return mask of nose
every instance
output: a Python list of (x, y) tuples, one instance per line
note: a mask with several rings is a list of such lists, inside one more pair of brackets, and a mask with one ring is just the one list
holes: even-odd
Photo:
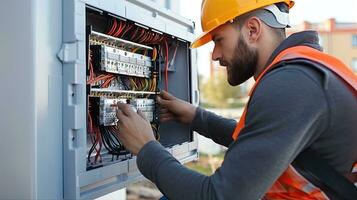
[(217, 61), (222, 57), (221, 52), (217, 46), (218, 45), (215, 45), (212, 53), (212, 60)]

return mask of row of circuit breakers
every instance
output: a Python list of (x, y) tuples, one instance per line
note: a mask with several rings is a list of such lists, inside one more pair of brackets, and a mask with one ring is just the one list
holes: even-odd
[(178, 45), (177, 39), (168, 36), (164, 34), (141, 25), (124, 19), (107, 15), (105, 19), (106, 24), (94, 25), (88, 25), (87, 30), (87, 124), (87, 149), (88, 154), (87, 161), (87, 170), (93, 169), (114, 163), (119, 162), (132, 156), (121, 143), (118, 136), (116, 110), (115, 106), (118, 102), (130, 104), (133, 110), (140, 110), (151, 124), (155, 136), (159, 141), (158, 127), (159, 129), (159, 109), (156, 101), (156, 97), (160, 90), (159, 86), (162, 78), (168, 78), (160, 74), (166, 74), (170, 64), (174, 61)]

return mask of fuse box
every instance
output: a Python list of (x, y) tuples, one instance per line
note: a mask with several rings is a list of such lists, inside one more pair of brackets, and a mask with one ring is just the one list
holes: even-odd
[(198, 103), (196, 58), (195, 52), (189, 48), (193, 38), (194, 23), (166, 9), (157, 7), (152, 1), (122, 0), (97, 0), (87, 1), (73, 0), (63, 2), (63, 38), (64, 42), (58, 56), (63, 62), (63, 96), (64, 184), (64, 199), (85, 199), (98, 197), (109, 192), (125, 187), (128, 184), (143, 179), (136, 165), (136, 157), (126, 150), (118, 137), (116, 110), (116, 104), (120, 102), (129, 104), (134, 111), (140, 110), (151, 125), (156, 138), (166, 149), (182, 162), (186, 162), (197, 159), (197, 138), (188, 125), (173, 122), (165, 123), (160, 123), (159, 114), (159, 106), (155, 100), (161, 90), (166, 90), (176, 96), (194, 104)]

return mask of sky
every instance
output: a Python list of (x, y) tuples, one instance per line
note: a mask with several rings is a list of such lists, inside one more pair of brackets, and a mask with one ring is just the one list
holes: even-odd
[[(329, 0), (295, 0), (295, 5), (290, 11), (290, 20), (292, 25), (299, 24), (304, 21), (317, 22), (321, 22), (327, 19), (332, 18), (336, 18), (337, 22), (357, 22), (357, 0), (341, 0), (337, 1)], [(202, 32), (200, 24), (200, 12), (201, 0), (180, 0), (180, 7), (178, 10), (181, 15), (192, 20), (196, 21), (196, 28), (197, 26), (196, 35)], [(198, 69), (199, 73), (205, 76), (209, 76), (209, 58), (208, 60), (209, 53), (213, 48), (213, 44), (211, 43), (203, 47), (198, 48), (198, 61), (197, 59)]]

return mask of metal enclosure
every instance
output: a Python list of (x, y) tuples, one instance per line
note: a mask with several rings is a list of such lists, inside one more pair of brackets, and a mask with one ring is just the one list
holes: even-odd
[[(2, 162), (0, 169), (0, 199), (93, 199), (124, 187), (128, 184), (144, 178), (137, 169), (135, 156), (127, 159), (90, 170), (86, 167), (87, 147), (87, 139), (86, 117), (87, 101), (86, 72), (87, 28), (89, 23), (101, 23), (89, 21), (88, 12), (94, 12), (99, 16), (103, 14), (121, 18), (154, 30), (171, 37), (180, 43), (174, 67), (168, 69), (169, 92), (198, 106), (198, 96), (196, 52), (188, 48), (194, 37), (194, 23), (164, 8), (159, 7), (149, 0), (26, 0), (3, 1), (0, 9), (1, 41), (0, 51), (1, 55), (0, 64), (1, 90), (8, 91), (0, 106), (3, 115), (0, 121), (1, 130), (0, 151)], [(182, 163), (197, 159), (197, 140), (196, 133), (192, 132), (188, 126), (175, 123), (161, 124), (159, 131), (161, 136), (160, 142)], [(163, 89), (163, 83), (161, 79), (158, 86)]]

